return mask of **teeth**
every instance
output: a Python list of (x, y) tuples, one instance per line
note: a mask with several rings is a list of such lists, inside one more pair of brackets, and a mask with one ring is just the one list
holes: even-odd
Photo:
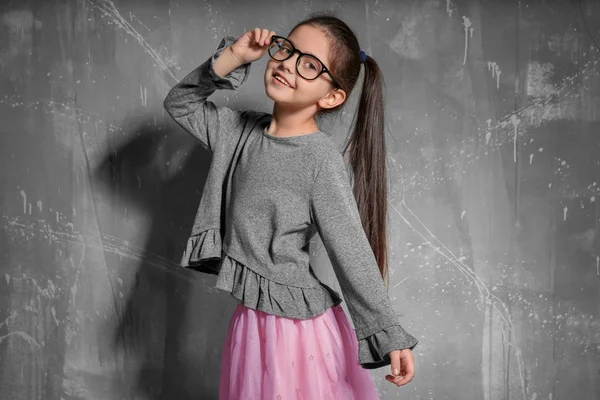
[(283, 83), (287, 86), (292, 87), (288, 84), (282, 79), (278, 76), (276, 74), (275, 78)]
[(276, 76), (276, 79), (288, 86), (289, 86), (285, 81), (278, 76)]

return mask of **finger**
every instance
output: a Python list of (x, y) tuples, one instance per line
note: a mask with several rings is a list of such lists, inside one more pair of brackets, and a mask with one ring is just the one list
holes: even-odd
[(255, 41), (258, 46), (262, 45), (261, 41), (262, 35), (262, 29), (258, 28), (255, 28)]
[(400, 377), (396, 377), (392, 375), (386, 375), (385, 377), (389, 382), (398, 386), (399, 386), (398, 383), (399, 382), (401, 378)]
[(415, 372), (414, 363), (414, 361), (410, 362), (407, 362), (405, 366), (406, 375), (414, 376)]
[(407, 374), (402, 377), (396, 383), (397, 386), (401, 386), (404, 385), (408, 383), (413, 379), (414, 375), (412, 374)]
[(263, 46), (264, 30), (259, 28), (257, 28), (258, 30), (258, 34), (256, 38), (256, 42), (259, 46)]
[(400, 375), (401, 368), (400, 351), (392, 351), (390, 354), (391, 365), (391, 369), (392, 375), (396, 376)]
[(264, 41), (263, 46), (268, 45), (270, 40), (269, 41), (270, 35), (269, 37), (270, 30), (266, 29), (264, 29)]
[(411, 375), (407, 374), (403, 376), (400, 376), (386, 375), (386, 380), (398, 386), (398, 387), (406, 384), (410, 382), (414, 376), (415, 375)]
[(260, 37), (261, 33), (260, 28), (256, 27), (255, 29), (254, 27), (254, 39), (255, 43), (259, 44), (260, 46)]

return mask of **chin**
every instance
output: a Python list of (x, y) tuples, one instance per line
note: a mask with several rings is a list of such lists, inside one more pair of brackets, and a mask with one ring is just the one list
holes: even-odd
[(272, 92), (273, 92), (270, 88), (268, 84), (265, 84), (265, 93), (271, 100), (276, 101), (277, 101), (279, 96), (275, 95), (275, 97)]
[(268, 97), (275, 102), (282, 103), (286, 103), (286, 101), (289, 96), (286, 96), (282, 95), (282, 91), (272, 87), (272, 84), (265, 82), (265, 92)]

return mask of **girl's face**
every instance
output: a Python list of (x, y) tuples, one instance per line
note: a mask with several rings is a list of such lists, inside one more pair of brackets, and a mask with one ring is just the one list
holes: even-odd
[[(337, 103), (334, 98), (340, 96), (330, 96), (335, 92), (331, 77), (327, 72), (312, 80), (307, 80), (301, 77), (296, 70), (296, 62), (300, 54), (296, 54), (284, 61), (276, 61), (269, 57), (264, 76), (265, 89), (267, 96), (280, 105), (303, 109), (313, 106), (327, 107)], [(309, 25), (301, 25), (287, 37), (297, 49), (305, 53), (309, 53), (317, 57), (327, 67), (331, 66), (329, 55), (329, 41), (323, 32), (319, 29)], [(289, 83), (291, 87), (285, 85), (275, 79), (276, 74), (283, 76)]]

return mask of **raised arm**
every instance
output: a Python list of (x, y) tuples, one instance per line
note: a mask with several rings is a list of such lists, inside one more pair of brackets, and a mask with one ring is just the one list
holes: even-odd
[(362, 367), (368, 369), (380, 368), (392, 364), (388, 352), (408, 348), (412, 350), (419, 341), (403, 329), (393, 308), (377, 265), (375, 257), (363, 228), (342, 155), (336, 152), (332, 157), (325, 160), (318, 173), (313, 188), (311, 200), (311, 209), (316, 227), (324, 244), (348, 306), (359, 344), (359, 361)]
[(218, 89), (237, 90), (247, 79), (250, 69), (251, 63), (240, 64), (230, 50), (230, 45), (235, 42), (234, 36), (226, 36), (222, 40), (214, 54), (205, 62), (191, 72), (171, 89), (164, 100), (164, 108), (179, 125), (199, 140), (205, 149), (213, 153), (218, 146), (241, 134), (246, 120), (247, 112), (230, 109), (226, 106), (218, 106), (206, 99)]

